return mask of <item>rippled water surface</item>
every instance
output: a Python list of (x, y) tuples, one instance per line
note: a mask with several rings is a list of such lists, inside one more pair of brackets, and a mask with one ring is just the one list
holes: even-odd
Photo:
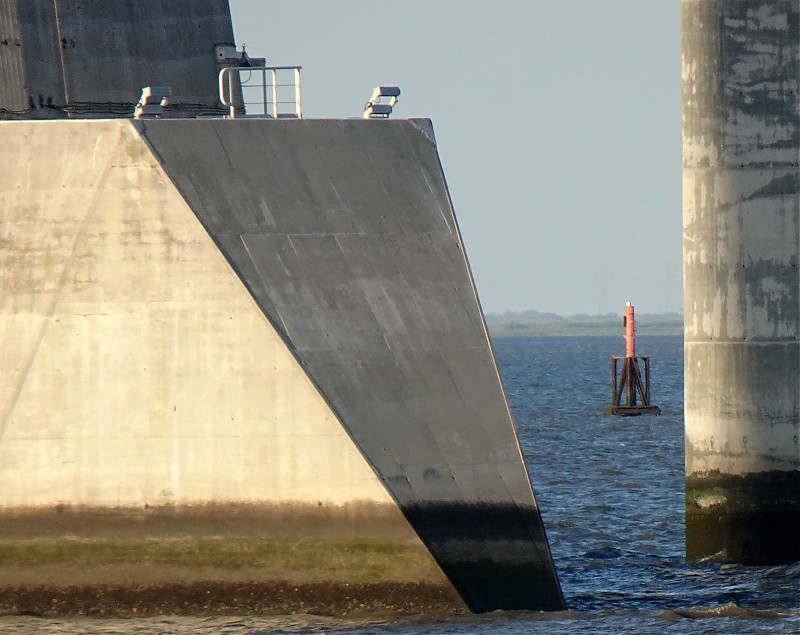
[(264, 633), (371, 633), (377, 635), (424, 633), (478, 634), (563, 633), (800, 633), (800, 565), (777, 567), (742, 567), (712, 563), (687, 565), (683, 557), (683, 463), (682, 342), (679, 337), (640, 337), (639, 351), (652, 357), (653, 401), (664, 411), (661, 417), (613, 418), (600, 414), (610, 400), (609, 357), (625, 349), (621, 338), (500, 338), (493, 343), (543, 515), (569, 610), (565, 614), (504, 613), (441, 621), (409, 620), (354, 622), (305, 616), (267, 619), (184, 618), (137, 620), (79, 620), (57, 621), (22, 618), (0, 620), (2, 632), (73, 633), (175, 633), (238, 635)]
[[(619, 337), (595, 338), (564, 338), (496, 339), (496, 352), (549, 537), (568, 607), (595, 622), (589, 632), (638, 632), (663, 629), (676, 632), (800, 632), (800, 566), (746, 567), (709, 563), (688, 565), (683, 558), (683, 426), (682, 341), (680, 337), (639, 337), (639, 351), (652, 357), (653, 402), (662, 408), (662, 416), (625, 418), (602, 416), (602, 407), (611, 400), (609, 357), (625, 347)], [(646, 626), (654, 618), (660, 625)]]

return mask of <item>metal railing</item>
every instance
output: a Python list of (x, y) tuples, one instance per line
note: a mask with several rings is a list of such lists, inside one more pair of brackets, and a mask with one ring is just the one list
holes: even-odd
[(300, 77), (301, 66), (267, 66), (265, 67), (224, 67), (219, 74), (219, 94), (221, 103), (229, 109), (229, 118), (244, 117), (267, 118), (302, 118), (302, 111)]

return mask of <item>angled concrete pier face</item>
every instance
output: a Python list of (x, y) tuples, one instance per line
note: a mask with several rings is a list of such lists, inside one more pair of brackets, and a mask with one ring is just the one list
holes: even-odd
[(545, 536), (498, 375), (437, 154), (432, 128), (428, 120), (384, 121), (150, 121), (139, 127), (165, 170), (317, 387), (433, 556), (474, 611), (502, 608), (555, 608), (563, 605)]
[(689, 558), (716, 555), (736, 562), (758, 564), (800, 561), (800, 276), (798, 268), (800, 249), (800, 84), (800, 5), (796, 2), (776, 0), (682, 0), (684, 216), (686, 459), (686, 544)]
[[(456, 591), (472, 611), (563, 608), (563, 601), (537, 506), (503, 392), (428, 121), (183, 120), (2, 122), (0, 130), (5, 151), (0, 158), (0, 517), (0, 541), (37, 537), (58, 541), (75, 534), (92, 540), (144, 540), (160, 546), (227, 536), (212, 574), (186, 566), (119, 574), (113, 566), (77, 574), (97, 584), (116, 574), (134, 585), (205, 576), (268, 576), (276, 573), (223, 570), (228, 547), (270, 538), (356, 539), (389, 543), (416, 563), (401, 575)], [(0, 569), (0, 585), (21, 574)], [(46, 154), (47, 170), (36, 167)]]

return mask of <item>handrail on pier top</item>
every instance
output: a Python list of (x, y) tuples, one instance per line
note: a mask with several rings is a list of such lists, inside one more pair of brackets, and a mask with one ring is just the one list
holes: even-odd
[[(219, 75), (219, 97), (221, 102), (229, 111), (229, 118), (245, 117), (258, 118), (302, 118), (302, 110), (300, 76), (301, 66), (231, 67), (221, 68)], [(291, 73), (291, 78), (278, 81)]]

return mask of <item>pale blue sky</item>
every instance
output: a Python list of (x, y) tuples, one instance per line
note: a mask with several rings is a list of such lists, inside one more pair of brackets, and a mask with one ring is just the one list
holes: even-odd
[(399, 85), (403, 91), (394, 116), (432, 118), (442, 161), (485, 312), (532, 309), (562, 313), (621, 311), (628, 298), (644, 313), (680, 310), (682, 293), (681, 246), (680, 33), (678, 0), (399, 0), (393, 3), (357, 0), (230, 0), (237, 40), (254, 56), (266, 56), (269, 64), (302, 64), (304, 116), (313, 117), (357, 117), (376, 84)]

